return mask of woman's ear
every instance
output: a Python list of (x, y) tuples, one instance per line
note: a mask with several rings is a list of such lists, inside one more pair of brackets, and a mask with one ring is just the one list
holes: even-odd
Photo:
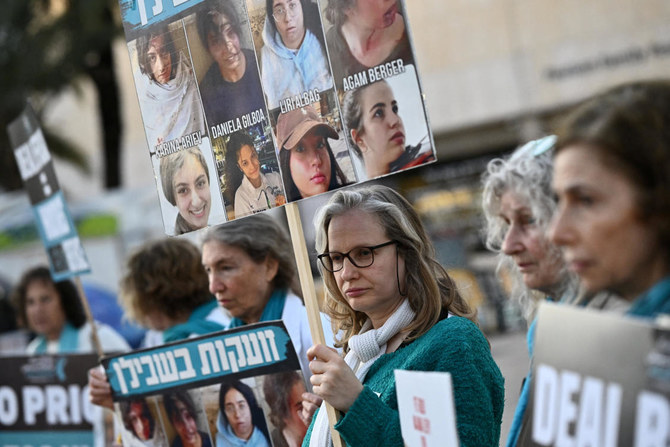
[(279, 265), (279, 261), (275, 258), (270, 256), (267, 256), (264, 262), (266, 268), (266, 272), (265, 277), (267, 282), (272, 282), (276, 276), (278, 272)]
[(358, 146), (362, 153), (367, 151), (367, 148), (364, 141), (361, 136), (362, 132), (358, 132), (357, 130), (353, 129), (350, 132), (352, 141)]

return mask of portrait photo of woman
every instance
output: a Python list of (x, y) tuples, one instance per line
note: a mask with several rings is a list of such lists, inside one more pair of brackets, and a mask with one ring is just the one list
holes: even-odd
[[(240, 131), (233, 134), (228, 141), (226, 147), (226, 163), (229, 168), (230, 175), (229, 179), (233, 184), (226, 186), (235, 189), (234, 212), (237, 218), (286, 204), (286, 200), (280, 174), (274, 171), (264, 173), (262, 164), (259, 158), (259, 152), (256, 148), (252, 137), (244, 131)], [(276, 158), (272, 157), (271, 164), (278, 170)], [(233, 177), (239, 178), (241, 173), (241, 182), (234, 181)]]
[(135, 81), (150, 152), (154, 154), (157, 145), (197, 132), (203, 133), (205, 129), (202, 107), (196, 81), (186, 47), (184, 29), (178, 22), (173, 24), (150, 28), (130, 44), (131, 54), (131, 63), (135, 66)]
[(186, 28), (208, 125), (212, 127), (260, 110), (267, 116), (266, 107), (262, 89), (257, 61), (254, 52), (243, 1), (239, 0), (214, 0), (205, 2), (197, 9), (195, 15), (188, 16)]
[[(159, 165), (153, 169), (160, 173), (160, 183), (159, 194), (165, 202), (161, 201), (161, 205), (166, 233), (170, 235), (179, 235), (206, 227), (210, 224), (219, 223), (225, 221), (222, 203), (209, 144), (204, 144), (200, 147), (196, 146), (178, 151), (157, 159), (154, 163)], [(207, 138), (202, 141), (207, 142)]]
[(307, 431), (307, 424), (301, 417), (303, 405), (303, 394), (306, 390), (305, 382), (298, 371), (286, 371), (265, 376), (263, 382), (263, 392), (265, 400), (270, 410), (269, 418), (274, 427), (271, 433), (272, 441), (275, 447), (300, 447)]
[(212, 442), (209, 434), (204, 427), (206, 425), (200, 421), (199, 415), (201, 408), (197, 406), (192, 394), (184, 390), (179, 390), (168, 394), (163, 395), (163, 404), (168, 418), (175, 432), (175, 435), (172, 440), (171, 447), (212, 447)]
[(341, 187), (349, 182), (334, 155), (329, 140), (338, 140), (339, 136), (336, 130), (322, 120), (314, 108), (311, 105), (279, 115), (277, 122), (277, 138), (280, 149), (279, 156), (286, 194), (289, 201), (299, 200)]
[(325, 23), (327, 44), (336, 85), (338, 90), (342, 90), (344, 78), (384, 63), (402, 59), (405, 66), (415, 63), (402, 8), (402, 3), (397, 0), (326, 0), (324, 14), (331, 27)]
[(242, 381), (223, 382), (220, 389), (219, 396), (220, 411), (217, 421), (216, 447), (235, 447), (239, 446), (256, 447), (271, 447), (267, 426), (263, 412), (259, 405), (251, 387)]
[(346, 93), (343, 100), (343, 117), (350, 146), (361, 163), (364, 171), (360, 178), (372, 178), (414, 167), (435, 160), (425, 113), (421, 99), (417, 79), (411, 67), (407, 67), (407, 71), (401, 75), (372, 83)]
[(262, 81), (269, 109), (279, 108), (279, 101), (290, 96), (301, 94), (308, 90), (324, 91), (333, 87), (333, 82), (326, 53), (320, 17), (317, 4), (311, 0), (266, 0), (263, 12), (265, 16), (262, 34), (263, 45), (260, 49), (260, 59)]

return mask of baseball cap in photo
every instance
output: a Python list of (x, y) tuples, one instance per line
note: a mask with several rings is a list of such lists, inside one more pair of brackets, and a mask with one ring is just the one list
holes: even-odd
[(308, 105), (304, 107), (295, 109), (286, 113), (279, 115), (277, 122), (277, 137), (280, 148), (292, 149), (297, 145), (304, 135), (313, 128), (318, 126), (324, 130), (324, 134), (329, 138), (335, 139), (339, 139), (337, 132), (330, 126), (323, 122), (314, 108)]

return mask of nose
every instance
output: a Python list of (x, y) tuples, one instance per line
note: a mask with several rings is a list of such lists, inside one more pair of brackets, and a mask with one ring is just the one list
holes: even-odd
[(516, 225), (512, 224), (508, 229), (503, 240), (501, 248), (502, 252), (507, 255), (512, 255), (521, 252), (524, 248), (523, 244), (520, 239)]
[(388, 114), (389, 120), (389, 126), (392, 128), (398, 127), (398, 126), (401, 121), (400, 115), (394, 112), (392, 112)]
[(562, 246), (569, 245), (573, 238), (573, 235), (569, 224), (569, 220), (564, 209), (559, 206), (556, 210), (548, 228), (548, 237), (555, 245)]
[(193, 189), (191, 193), (191, 203), (192, 207), (197, 208), (201, 205), (203, 201), (199, 194), (199, 192), (195, 189)]
[(320, 166), (322, 163), (322, 151), (316, 150), (314, 150), (312, 156), (312, 165), (315, 166)]
[(219, 280), (219, 279), (215, 273), (209, 273), (208, 277), (209, 283), (209, 289), (210, 293), (216, 295), (217, 292), (219, 292), (223, 291), (224, 287), (224, 286), (223, 282)]
[(341, 279), (347, 281), (356, 278), (358, 273), (358, 269), (348, 258), (344, 258), (342, 269), (339, 272)]

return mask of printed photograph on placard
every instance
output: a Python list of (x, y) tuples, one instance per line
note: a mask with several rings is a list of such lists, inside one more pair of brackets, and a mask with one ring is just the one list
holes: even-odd
[[(321, 4), (323, 21), (332, 70), (336, 86), (340, 92), (348, 90), (347, 85), (356, 79), (367, 75), (368, 69), (379, 67), (379, 77), (387, 77), (396, 73), (403, 67), (415, 63), (408, 32), (408, 21), (403, 2), (399, 0), (322, 0)], [(375, 79), (368, 79), (370, 83)]]
[(148, 397), (146, 398), (137, 398), (127, 401), (123, 401), (116, 404), (117, 412), (120, 413), (123, 426), (120, 430), (121, 439), (125, 446), (139, 447), (144, 446), (165, 447), (169, 446), (167, 439), (166, 431), (160, 416), (155, 397)]
[(299, 371), (287, 371), (268, 375), (262, 377), (262, 387), (264, 403), (267, 408), (272, 444), (276, 446), (297, 447), (301, 446), (308, 427), (300, 416), (302, 409), (302, 394), (307, 391), (304, 378)]
[(212, 437), (209, 430), (206, 414), (201, 399), (201, 390), (197, 389), (192, 390), (180, 389), (176, 389), (165, 393), (159, 396), (159, 401), (162, 401), (162, 407), (166, 421), (165, 425), (169, 442), (172, 447), (192, 446), (213, 447)]
[(283, 102), (286, 109), (286, 103), (295, 102), (295, 96), (302, 97), (309, 91), (313, 95), (332, 89), (334, 85), (327, 56), (319, 9), (316, 1), (310, 0), (247, 0), (247, 7), (256, 51), (259, 57), (262, 82), (269, 110), (278, 109)]
[(167, 24), (157, 24), (141, 30), (138, 37), (128, 43), (131, 64), (149, 148), (151, 154), (192, 146), (198, 143), (204, 135), (205, 123), (196, 81), (190, 60), (184, 28), (180, 20)]
[(435, 161), (434, 149), (417, 77), (413, 66), (406, 66), (404, 73), (358, 87), (345, 93), (342, 97), (342, 114), (349, 144), (355, 155), (354, 160), (359, 179), (365, 180), (400, 171)]
[(217, 178), (217, 172), (213, 158), (209, 139), (205, 137), (201, 139), (201, 144), (165, 154), (156, 153), (152, 158), (154, 172), (158, 173), (156, 179), (166, 235), (179, 235), (203, 228), (207, 226), (224, 222), (226, 219)]
[(313, 196), (357, 182), (357, 178), (349, 152), (334, 95), (322, 97), (320, 101), (277, 115), (275, 133), (279, 150), (279, 161), (287, 199), (289, 202)]
[(249, 446), (267, 447), (272, 446), (265, 411), (261, 404), (260, 381), (255, 377), (237, 380), (224, 380), (219, 387), (217, 407), (213, 409), (216, 413), (216, 447), (234, 447), (242, 445)]
[(229, 220), (264, 211), (285, 204), (286, 198), (272, 139), (267, 136), (262, 126), (256, 125), (215, 140), (214, 151), (221, 187), (221, 191)]
[(297, 414), (302, 408), (302, 395), (307, 389), (296, 352), (283, 322), (278, 320), (250, 325), (104, 358), (102, 362), (109, 378), (117, 419), (124, 421), (119, 433), (124, 446), (162, 446), (179, 447), (192, 445), (226, 447), (248, 446), (252, 447), (280, 447), (300, 445), (307, 428)]
[(184, 19), (188, 40), (205, 112), (205, 116), (212, 139), (223, 137), (258, 124), (269, 127), (265, 102), (245, 8), (243, 0), (207, 0), (193, 9), (194, 13)]

